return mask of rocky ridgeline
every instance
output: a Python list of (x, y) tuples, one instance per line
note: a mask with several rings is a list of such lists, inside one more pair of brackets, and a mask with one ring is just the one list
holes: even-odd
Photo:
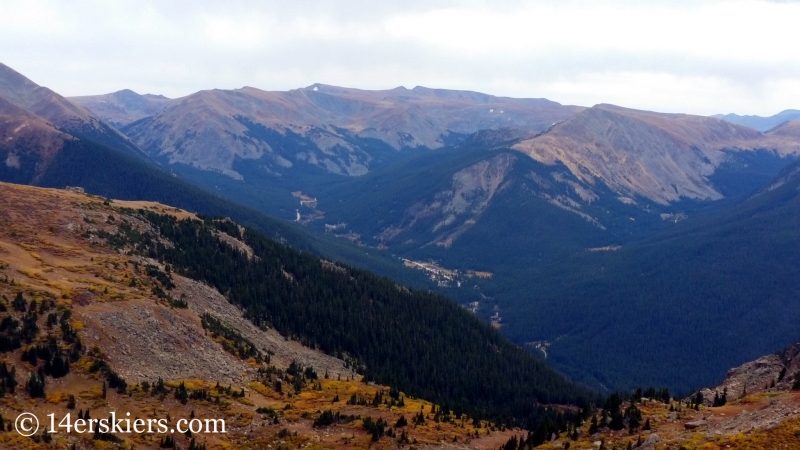
[(721, 396), (727, 392), (727, 400), (734, 400), (753, 394), (761, 393), (767, 391), (787, 391), (791, 390), (800, 371), (800, 343), (796, 343), (779, 353), (768, 355), (729, 370), (724, 381), (718, 386), (714, 388), (705, 388), (700, 391), (703, 395), (703, 405), (712, 406), (715, 395)]

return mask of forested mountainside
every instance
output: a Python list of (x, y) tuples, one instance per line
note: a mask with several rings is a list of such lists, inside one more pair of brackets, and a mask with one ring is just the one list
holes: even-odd
[(497, 296), (506, 334), (517, 342), (537, 342), (547, 348), (548, 361), (584, 381), (613, 385), (627, 384), (634, 379), (657, 385), (669, 379), (669, 386), (684, 392), (710, 383), (731, 367), (797, 340), (798, 311), (795, 307), (800, 285), (798, 252), (800, 221), (800, 166), (794, 164), (760, 191), (735, 205), (679, 223), (671, 229), (618, 248), (587, 250), (543, 268), (520, 268), (515, 275), (516, 283), (487, 285), (486, 294)]
[[(353, 358), (352, 363), (367, 379), (394, 386), (414, 396), (433, 399), (449, 408), (479, 416), (524, 419), (537, 403), (584, 404), (592, 397), (568, 382), (524, 350), (509, 343), (494, 329), (450, 300), (433, 293), (408, 289), (387, 278), (381, 278), (364, 271), (326, 261), (270, 240), (251, 230), (240, 230), (237, 225), (224, 221), (177, 221), (171, 216), (157, 216), (151, 213), (144, 218), (159, 232), (154, 236), (133, 235), (121, 239), (115, 245), (133, 245), (136, 251), (170, 265), (175, 272), (209, 283), (246, 311), (244, 315), (256, 325), (272, 327), (286, 336), (340, 358)], [(252, 254), (232, 251), (214, 231), (225, 233), (249, 245)], [(166, 239), (171, 245), (158, 242), (156, 236)]]
[[(163, 214), (199, 221), (192, 213), (151, 202), (124, 202), (72, 192), (0, 183), (0, 338), (0, 425), (0, 445), (4, 448), (173, 448), (194, 449), (320, 445), (326, 448), (390, 448), (452, 441), (462, 448), (497, 448), (511, 433), (499, 424), (464, 415), (390, 387), (361, 381), (352, 358), (338, 359), (284, 337), (270, 327), (256, 327), (220, 292), (146, 256), (120, 250), (125, 238), (155, 238), (161, 245), (167, 242), (145, 218), (150, 216), (163, 221)], [(163, 424), (146, 431), (92, 431), (82, 434), (59, 427), (51, 435), (48, 414), (82, 420), (106, 420), (112, 412)], [(239, 228), (227, 219), (214, 229), (214, 234), (225, 242), (221, 252), (249, 252), (248, 245), (218, 230)], [(14, 419), (23, 411), (37, 415), (42, 428), (29, 438), (15, 431)], [(214, 424), (214, 428), (192, 433), (175, 432), (179, 418)], [(564, 415), (542, 406), (536, 417), (563, 423)]]
[[(540, 431), (546, 436), (580, 420), (577, 407), (552, 407), (555, 403), (588, 407), (599, 397), (563, 378), (452, 301), (429, 292), (412, 290), (386, 279), (289, 248), (227, 219), (201, 218), (185, 211), (149, 202), (124, 202), (67, 191), (4, 184), (0, 184), (1, 217), (6, 226), (0, 230), (0, 262), (3, 359), (19, 383), (5, 389), (12, 399), (30, 399), (36, 411), (55, 408), (68, 410), (75, 402), (98, 416), (117, 406), (164, 411), (188, 415), (191, 407), (206, 416), (223, 410), (235, 425), (234, 437), (272, 442), (286, 426), (306, 420), (320, 427), (336, 424), (352, 431), (351, 442), (398, 442), (446, 438), (462, 442), (512, 425)], [(107, 439), (130, 439), (142, 445), (158, 445), (158, 436), (115, 436)], [(404, 414), (416, 431), (392, 425)], [(9, 403), (1, 403), (0, 415), (11, 416)], [(330, 442), (347, 447), (348, 440), (336, 436)], [(63, 436), (56, 442), (75, 442), (75, 436)], [(371, 427), (378, 415), (385, 425)], [(420, 400), (430, 395), (436, 405)], [(294, 441), (307, 442), (305, 433)], [(54, 401), (35, 400), (46, 395)], [(179, 437), (185, 445), (191, 437)]]

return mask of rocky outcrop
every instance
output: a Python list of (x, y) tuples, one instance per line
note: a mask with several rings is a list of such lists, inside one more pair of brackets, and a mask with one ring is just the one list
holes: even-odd
[(381, 242), (388, 242), (423, 220), (429, 220), (433, 222), (430, 232), (435, 235), (434, 244), (447, 248), (470, 227), (475, 224), (477, 219), (489, 205), (496, 194), (502, 190), (506, 178), (513, 167), (516, 157), (508, 153), (501, 153), (496, 156), (479, 162), (457, 172), (452, 176), (449, 188), (435, 194), (431, 200), (418, 202), (408, 209), (402, 223), (385, 228), (378, 237)]
[(698, 429), (699, 428), (708, 426), (708, 422), (705, 420), (697, 420), (693, 421), (687, 422), (684, 424), (684, 428), (690, 430)]
[(641, 446), (637, 447), (638, 449), (647, 450), (652, 450), (656, 448), (656, 445), (664, 441), (658, 434), (652, 433), (642, 442)]
[(746, 433), (755, 430), (764, 430), (774, 428), (786, 420), (797, 418), (800, 414), (800, 405), (795, 398), (784, 396), (773, 398), (765, 407), (751, 407), (743, 410), (732, 417), (718, 417), (717, 420), (709, 422), (708, 428), (708, 432), (717, 435), (727, 435), (739, 433)]
[(721, 395), (727, 392), (727, 399), (732, 400), (741, 398), (748, 394), (752, 394), (770, 389), (773, 383), (778, 381), (779, 375), (785, 366), (781, 358), (777, 355), (769, 355), (747, 363), (729, 370), (722, 384), (713, 389), (702, 389), (703, 403), (707, 406), (712, 406), (715, 395)]
[(330, 377), (340, 377), (344, 378), (356, 376), (353, 372), (346, 368), (343, 361), (315, 350), (305, 347), (298, 342), (286, 339), (273, 329), (262, 330), (247, 319), (243, 317), (243, 312), (231, 303), (215, 289), (204, 284), (184, 277), (174, 276), (177, 287), (174, 295), (184, 294), (190, 310), (198, 316), (208, 312), (234, 328), (262, 351), (271, 355), (271, 363), (282, 368), (288, 367), (291, 362), (295, 361), (306, 367), (313, 367), (319, 375), (328, 373)]
[(249, 368), (247, 364), (224, 350), (205, 333), (196, 315), (186, 310), (173, 310), (149, 300), (142, 299), (116, 303), (112, 305), (97, 303), (75, 308), (77, 316), (86, 323), (84, 335), (88, 345), (99, 345), (107, 355), (112, 366), (127, 381), (139, 383), (143, 381), (153, 382), (161, 378), (166, 380), (183, 379), (205, 379), (212, 373), (221, 383), (242, 382)]
[(714, 388), (705, 388), (700, 391), (703, 395), (703, 405), (712, 406), (715, 395), (722, 396), (724, 392), (728, 401), (738, 399), (748, 395), (768, 391), (787, 391), (791, 389), (800, 370), (800, 343), (797, 343), (776, 354), (768, 355), (729, 370), (724, 381), (718, 386)]

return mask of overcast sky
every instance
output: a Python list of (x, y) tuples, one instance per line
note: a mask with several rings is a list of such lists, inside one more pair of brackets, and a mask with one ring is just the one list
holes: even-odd
[(589, 105), (607, 103), (660, 111), (703, 114), (728, 113), (771, 115), (785, 109), (800, 109), (800, 2), (792, 1), (544, 1), (336, 1), (79, 1), (0, 0), (0, 60), (38, 83), (67, 96), (106, 93), (125, 88), (177, 98), (202, 89), (252, 86), (267, 90), (284, 90), (321, 83), (369, 89), (421, 86), (470, 90), (515, 97), (543, 97), (566, 104)]

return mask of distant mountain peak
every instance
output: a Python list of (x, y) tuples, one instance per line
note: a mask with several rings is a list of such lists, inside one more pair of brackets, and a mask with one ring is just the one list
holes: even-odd
[(714, 115), (713, 117), (753, 128), (763, 132), (767, 131), (789, 120), (800, 120), (800, 110), (792, 109), (788, 109), (768, 117), (754, 115), (720, 114)]
[(103, 119), (116, 126), (121, 127), (140, 119), (154, 115), (172, 101), (163, 95), (145, 94), (139, 94), (130, 89), (123, 89), (110, 94), (72, 97), (71, 100), (91, 110)]

